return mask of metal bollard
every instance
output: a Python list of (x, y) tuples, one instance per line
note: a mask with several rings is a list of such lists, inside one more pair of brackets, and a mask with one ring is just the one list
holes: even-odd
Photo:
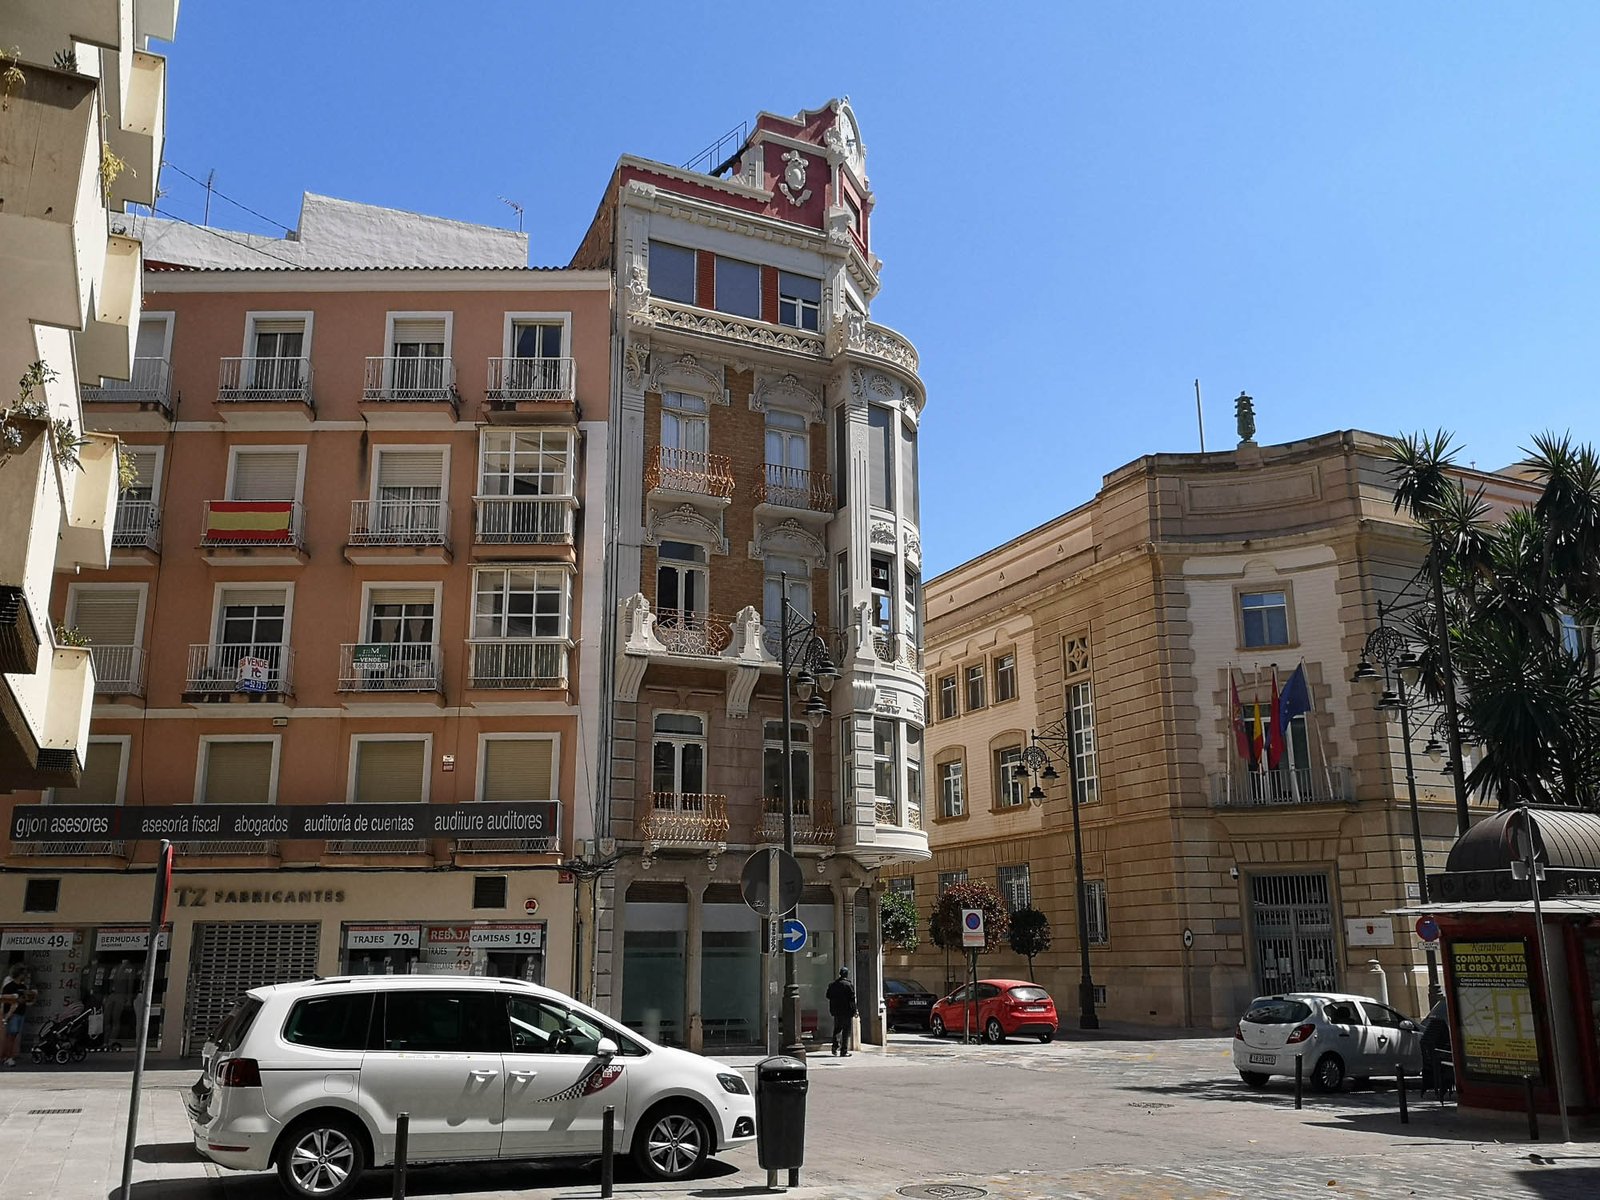
[(409, 1113), (402, 1111), (396, 1117), (395, 1152), (393, 1172), (393, 1200), (406, 1200), (406, 1185)]
[(1294, 1105), (1297, 1110), (1302, 1109), (1303, 1095), (1303, 1057), (1297, 1054), (1295, 1062), (1295, 1073)]
[(1531, 1141), (1538, 1141), (1540, 1137), (1537, 1112), (1534, 1080), (1532, 1076), (1524, 1076), (1524, 1080), (1528, 1119), (1529, 1137)]
[(1409, 1124), (1409, 1117), (1407, 1101), (1407, 1088), (1404, 1062), (1396, 1063), (1396, 1076), (1399, 1101), (1400, 1120), (1402, 1124)]
[(602, 1130), (601, 1183), (601, 1197), (605, 1200), (612, 1197), (614, 1185), (615, 1119), (615, 1107), (609, 1105), (604, 1108)]

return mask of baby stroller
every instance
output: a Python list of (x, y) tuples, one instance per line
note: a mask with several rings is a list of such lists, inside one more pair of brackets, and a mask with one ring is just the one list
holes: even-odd
[(59, 1065), (83, 1061), (90, 1049), (103, 1049), (103, 1010), (97, 1005), (92, 1007), (76, 1003), (63, 1013), (44, 1023), (34, 1041), (30, 1051), (32, 1060), (37, 1065), (49, 1060)]

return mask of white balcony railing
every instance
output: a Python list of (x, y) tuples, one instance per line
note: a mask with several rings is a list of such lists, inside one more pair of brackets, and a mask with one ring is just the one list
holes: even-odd
[(339, 690), (349, 692), (421, 693), (439, 691), (442, 657), (438, 644), (394, 643), (367, 643), (363, 644), (344, 644), (341, 648)]
[(352, 501), (349, 541), (350, 545), (449, 546), (449, 506), (441, 501), (367, 501)]
[(468, 639), (469, 665), (469, 687), (492, 689), (563, 689), (567, 687), (568, 643), (564, 640), (518, 639), (476, 639)]
[(474, 497), (476, 540), (484, 544), (549, 544), (570, 545), (574, 539), (574, 512), (576, 501), (571, 497), (516, 496), (496, 497)]
[(228, 357), (221, 360), (218, 399), (224, 402), (300, 402), (308, 405), (312, 404), (312, 366), (309, 358)]
[(193, 693), (223, 694), (237, 692), (251, 694), (292, 695), (293, 647), (279, 644), (192, 644), (189, 649), (186, 691)]
[(124, 548), (158, 550), (160, 546), (160, 512), (156, 502), (149, 500), (123, 498), (118, 500), (113, 535), (113, 548)]
[(428, 402), (454, 402), (457, 398), (454, 361), (447, 357), (367, 357), (362, 399), (366, 401), (423, 403)]
[(303, 506), (294, 501), (254, 501), (218, 500), (204, 502), (201, 541), (203, 547), (303, 547)]
[(81, 389), (84, 402), (112, 402), (158, 404), (163, 408), (170, 408), (170, 365), (165, 358), (137, 358), (133, 361), (130, 380), (102, 379), (99, 386), (84, 385)]
[(101, 695), (144, 695), (146, 652), (142, 647), (127, 645), (91, 644), (90, 650), (95, 672), (95, 693)]
[(1230, 775), (1218, 774), (1211, 776), (1212, 806), (1217, 807), (1248, 807), (1347, 802), (1354, 798), (1350, 774), (1346, 766), (1338, 765), (1325, 770), (1312, 767), (1280, 768), (1263, 772), (1241, 769)]
[(575, 398), (575, 360), (571, 358), (491, 358), (488, 362), (488, 378), (486, 392), (490, 399), (510, 403), (522, 401), (569, 402)]

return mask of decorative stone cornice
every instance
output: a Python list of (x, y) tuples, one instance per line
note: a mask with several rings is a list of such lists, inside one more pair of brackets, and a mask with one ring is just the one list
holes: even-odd
[(676, 329), (762, 348), (801, 355), (813, 360), (820, 360), (825, 356), (822, 338), (808, 332), (767, 326), (763, 323), (742, 320), (688, 306), (652, 299), (648, 306), (649, 324), (659, 328)]
[(755, 390), (749, 398), (749, 406), (752, 411), (764, 413), (773, 407), (801, 411), (813, 423), (821, 423), (824, 419), (824, 407), (821, 396), (807, 387), (795, 375), (787, 373), (779, 377), (758, 378)]
[(815, 567), (820, 567), (827, 559), (826, 547), (822, 540), (791, 517), (771, 527), (757, 522), (754, 539), (749, 546), (749, 558), (759, 561), (773, 554), (782, 554), (805, 559)]
[(685, 353), (673, 359), (666, 359), (658, 363), (650, 374), (647, 390), (652, 391), (674, 390), (705, 395), (715, 403), (729, 404), (721, 367), (714, 370), (699, 361), (694, 355)]
[(663, 540), (680, 540), (709, 545), (713, 554), (728, 555), (729, 546), (719, 521), (714, 521), (692, 505), (685, 503), (672, 510), (655, 510), (651, 512), (643, 540), (646, 545), (656, 546)]

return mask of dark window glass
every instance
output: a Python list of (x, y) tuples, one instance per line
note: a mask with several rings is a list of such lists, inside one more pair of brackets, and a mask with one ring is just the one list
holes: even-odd
[(991, 999), (999, 995), (1000, 989), (994, 985), (990, 984), (978, 984), (977, 997), (979, 1001)]
[(814, 331), (818, 330), (821, 286), (820, 280), (787, 272), (779, 272), (779, 324)]
[(1046, 1001), (1050, 999), (1048, 992), (1043, 988), (1028, 986), (1010, 988), (1009, 993), (1012, 998), (1020, 1002), (1031, 1003)]
[(506, 876), (476, 876), (474, 882), (473, 908), (482, 909), (505, 909), (507, 901), (507, 885), (508, 881)]
[(1254, 1024), (1287, 1024), (1298, 1023), (1306, 1019), (1310, 1014), (1310, 1008), (1302, 1002), (1289, 1000), (1268, 1000), (1258, 1003), (1249, 1009), (1243, 1019)]
[(32, 879), (25, 882), (23, 911), (30, 912), (51, 913), (56, 911), (59, 905), (60, 879)]
[(312, 998), (298, 1001), (292, 1009), (283, 1031), (284, 1040), (293, 1044), (336, 1050), (358, 1050), (366, 1048), (373, 997), (373, 993), (356, 993)]
[(386, 994), (383, 1048), (393, 1051), (498, 1053), (505, 1049), (507, 1041), (507, 1019), (501, 995), (486, 991), (423, 991), (398, 990)]
[(715, 263), (715, 306), (718, 311), (759, 319), (761, 315), (760, 268), (754, 264), (718, 256)]
[(600, 1039), (612, 1036), (611, 1032), (584, 1015), (542, 998), (513, 995), (507, 997), (512, 1053), (597, 1055)]
[(869, 422), (868, 445), (869, 475), (869, 501), (873, 506), (883, 509), (892, 509), (894, 496), (892, 472), (893, 460), (893, 417), (890, 411), (877, 405), (871, 405), (868, 410)]
[(259, 1000), (246, 996), (238, 1002), (218, 1028), (212, 1040), (219, 1052), (230, 1052), (238, 1048), (246, 1036), (262, 1006)]
[(1240, 600), (1244, 647), (1251, 648), (1288, 645), (1289, 641), (1286, 596), (1285, 592), (1242, 593)]
[(695, 273), (695, 250), (652, 241), (649, 248), (649, 288), (652, 296), (661, 299), (693, 304), (696, 298)]
[(1363, 1018), (1355, 1004), (1350, 1002), (1331, 1002), (1324, 1005), (1323, 1017), (1332, 1024), (1361, 1025), (1365, 1023)]

